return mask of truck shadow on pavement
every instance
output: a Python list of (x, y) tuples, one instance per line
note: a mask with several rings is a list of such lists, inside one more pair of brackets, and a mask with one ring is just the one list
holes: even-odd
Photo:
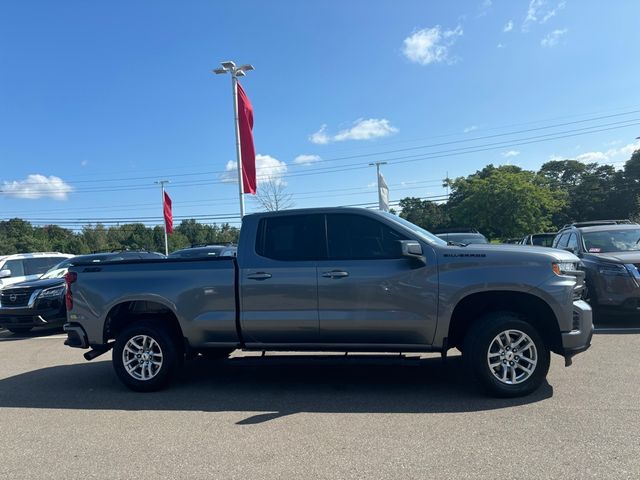
[(138, 393), (127, 390), (116, 378), (109, 360), (44, 368), (0, 380), (0, 407), (142, 411), (147, 410), (225, 412), (250, 412), (251, 416), (237, 422), (238, 425), (257, 424), (300, 412), (325, 413), (443, 413), (482, 411), (535, 403), (553, 396), (553, 388), (546, 382), (533, 395), (515, 399), (498, 399), (488, 397), (467, 382), (461, 363), (461, 357), (450, 357), (444, 365), (440, 358), (410, 358), (366, 356), (268, 356), (261, 357), (236, 357), (223, 361), (208, 361), (200, 358), (187, 362), (169, 389), (152, 393)]

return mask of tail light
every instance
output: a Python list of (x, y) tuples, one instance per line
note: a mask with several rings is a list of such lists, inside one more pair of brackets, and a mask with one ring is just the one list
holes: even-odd
[(73, 300), (71, 288), (71, 284), (77, 280), (77, 272), (67, 272), (64, 276), (66, 287), (65, 300), (67, 311), (70, 311), (73, 307)]

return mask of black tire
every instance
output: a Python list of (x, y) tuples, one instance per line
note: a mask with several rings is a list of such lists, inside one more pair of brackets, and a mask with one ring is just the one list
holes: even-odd
[[(151, 320), (144, 320), (133, 324), (126, 328), (117, 336), (113, 351), (113, 365), (115, 372), (124, 385), (132, 390), (140, 392), (148, 392), (160, 390), (167, 387), (182, 362), (183, 354), (179, 346), (179, 341), (164, 324)], [(153, 372), (153, 376), (147, 380), (134, 377), (135, 372), (130, 374), (125, 366), (124, 351), (127, 344), (138, 336), (145, 336), (151, 338), (157, 345), (161, 354), (161, 364), (158, 369)], [(126, 356), (132, 357), (131, 351), (127, 350)]]
[[(496, 397), (518, 397), (527, 395), (538, 389), (547, 376), (550, 363), (550, 353), (549, 348), (537, 330), (531, 324), (515, 313), (509, 312), (495, 312), (481, 317), (474, 323), (465, 336), (463, 348), (463, 361), (469, 373), (487, 392)], [(511, 362), (504, 363), (506, 359), (500, 352), (505, 351), (507, 355), (515, 355), (506, 344), (503, 351), (498, 347), (498, 353), (494, 353), (493, 361), (503, 363), (492, 368), (489, 365), (488, 355), (491, 348), (495, 349), (498, 344), (493, 342), (499, 334), (509, 330), (522, 333), (530, 339), (536, 354), (536, 363), (531, 373), (527, 373), (522, 367), (530, 369), (532, 365), (525, 360), (515, 361), (517, 357), (513, 357)], [(516, 382), (503, 376), (510, 376), (512, 371), (516, 372)], [(506, 336), (499, 340), (507, 344)], [(532, 350), (528, 349), (524, 354), (530, 355)], [(515, 365), (512, 369), (508, 364)], [(516, 339), (519, 334), (515, 333)], [(519, 374), (522, 378), (518, 379)]]
[(211, 348), (209, 349), (202, 349), (199, 353), (207, 360), (212, 361), (216, 361), (223, 360), (229, 357), (229, 355), (236, 349), (230, 348)]
[(33, 327), (7, 327), (8, 330), (12, 333), (18, 335), (22, 335), (28, 333), (32, 330)]

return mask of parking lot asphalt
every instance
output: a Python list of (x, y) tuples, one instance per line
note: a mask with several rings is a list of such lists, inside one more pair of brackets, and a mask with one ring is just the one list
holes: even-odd
[(611, 325), (594, 337), (592, 349), (576, 358), (572, 367), (565, 369), (563, 359), (554, 354), (547, 384), (531, 396), (513, 400), (487, 398), (466, 382), (459, 355), (451, 355), (444, 365), (438, 355), (328, 355), (268, 354), (264, 358), (252, 353), (236, 352), (229, 361), (213, 362), (199, 359), (188, 362), (170, 390), (148, 394), (129, 392), (114, 378), (109, 353), (91, 362), (83, 361), (82, 351), (62, 346), (64, 336), (56, 331), (40, 331), (23, 338), (0, 331), (0, 478), (122, 478), (223, 478), (324, 478), (328, 479), (523, 478), (640, 478), (640, 409), (639, 396), (640, 334), (633, 324)]

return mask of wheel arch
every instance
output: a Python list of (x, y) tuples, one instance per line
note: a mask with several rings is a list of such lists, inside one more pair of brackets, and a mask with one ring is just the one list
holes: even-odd
[(103, 330), (103, 337), (104, 343), (116, 338), (122, 330), (134, 323), (142, 321), (151, 321), (160, 323), (166, 326), (171, 334), (176, 338), (180, 340), (180, 345), (184, 340), (184, 335), (178, 318), (175, 312), (170, 306), (163, 302), (155, 300), (141, 299), (129, 299), (120, 302), (112, 306), (106, 315)]
[(551, 351), (562, 353), (562, 340), (558, 320), (552, 308), (542, 298), (530, 293), (514, 291), (489, 291), (473, 293), (461, 299), (456, 305), (451, 315), (448, 332), (448, 347), (461, 347), (466, 334), (472, 326), (480, 320), (482, 316), (490, 313), (504, 311), (515, 313), (537, 329)]

